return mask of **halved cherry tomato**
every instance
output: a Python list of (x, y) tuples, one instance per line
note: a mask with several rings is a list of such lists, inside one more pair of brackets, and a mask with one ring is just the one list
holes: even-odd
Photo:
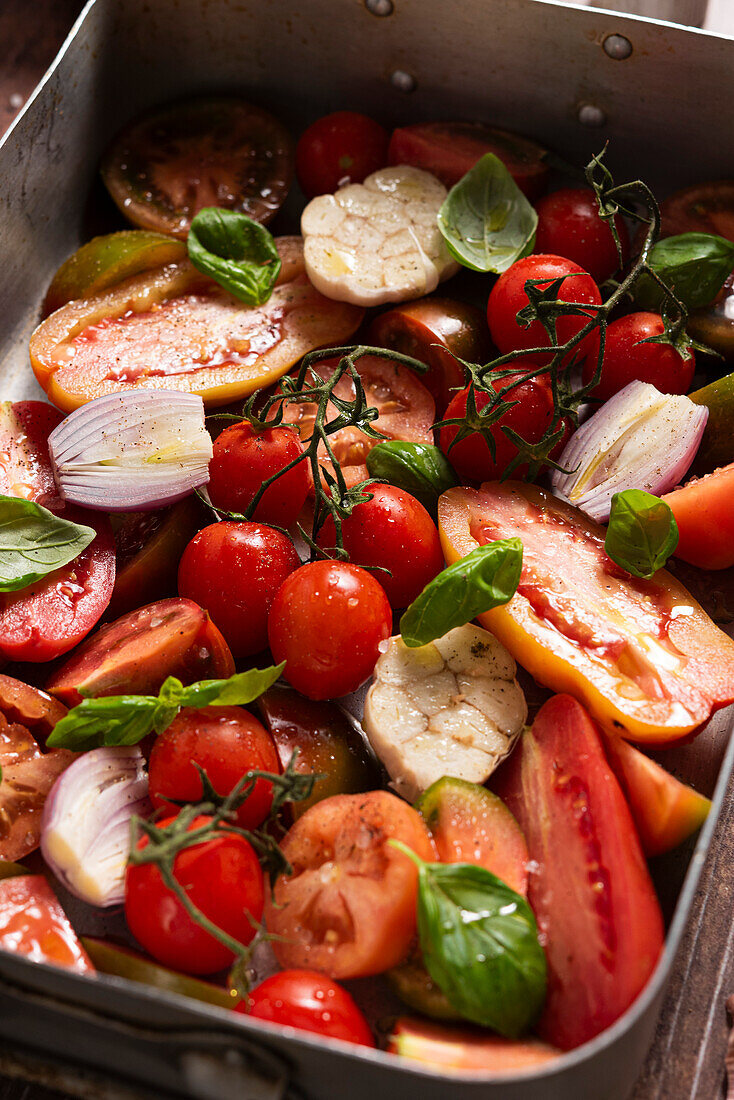
[(509, 1074), (526, 1071), (556, 1058), (562, 1053), (547, 1044), (535, 1039), (514, 1040), (502, 1038), (469, 1026), (449, 1027), (418, 1018), (400, 1017), (389, 1037), (387, 1050), (394, 1054), (445, 1070), (482, 1072), (488, 1074)]
[(529, 901), (535, 913), (548, 961), (548, 995), (539, 1028), (542, 1037), (565, 1050), (583, 1044), (614, 1022), (631, 1004), (651, 976), (663, 946), (664, 930), (660, 909), (625, 798), (605, 758), (600, 732), (581, 705), (568, 695), (558, 695), (547, 701), (492, 784), (518, 819), (527, 841), (529, 854), (537, 869), (529, 878)]
[(175, 676), (186, 684), (202, 679), (230, 677), (234, 672), (234, 660), (224, 640), (205, 611), (191, 600), (174, 598), (157, 601), (138, 609), (103, 627), (83, 644), (51, 677), (47, 684), (48, 690), (71, 707), (81, 702), (80, 688), (89, 696), (156, 693), (167, 676)]
[[(649, 312), (638, 312), (623, 316), (610, 324), (606, 330), (604, 354), (599, 381), (592, 392), (595, 398), (607, 400), (635, 379), (653, 385), (662, 393), (685, 394), (689, 390), (695, 370), (695, 358), (691, 349), (689, 358), (685, 360), (676, 348), (669, 344), (647, 343), (648, 338), (663, 335), (665, 328), (661, 315)], [(589, 383), (596, 372), (599, 350), (599, 337), (595, 332), (587, 344), (587, 356), (583, 368), (583, 381)]]
[(287, 577), (300, 566), (300, 560), (291, 540), (283, 533), (262, 523), (222, 521), (207, 526), (192, 539), (181, 558), (178, 574), (178, 592), (205, 607), (236, 657), (250, 656), (266, 648), (268, 640), (268, 616), (276, 594)]
[(114, 139), (102, 160), (101, 173), (110, 194), (125, 217), (142, 228), (163, 231), (185, 239), (193, 216), (203, 207), (214, 206), (238, 210), (263, 223), (271, 221), (286, 198), (293, 174), (293, 146), (289, 133), (279, 121), (265, 111), (235, 96), (190, 98), (155, 108), (128, 124)]
[(369, 1047), (376, 1046), (367, 1021), (351, 996), (345, 989), (323, 974), (312, 970), (291, 969), (279, 972), (261, 982), (237, 1007), (237, 1011), (247, 1014), (254, 1018)]
[(510, 602), (478, 617), (539, 682), (557, 691), (573, 691), (605, 728), (641, 742), (667, 742), (685, 737), (703, 724), (713, 711), (734, 699), (734, 641), (717, 628), (684, 588), (662, 569), (651, 580), (639, 580), (621, 571), (604, 553), (604, 530), (573, 507), (536, 486), (509, 482), (485, 484), (480, 491), (459, 488), (446, 491), (439, 503), (439, 525), (447, 561), (454, 562), (478, 546), (516, 535), (523, 541), (523, 571), (517, 593)]
[(734, 241), (734, 180), (720, 180), (715, 182), (696, 184), (676, 192), (661, 203), (661, 232), (664, 237), (693, 232), (700, 232), (718, 235)]
[(448, 187), (452, 187), (485, 153), (493, 153), (502, 160), (518, 186), (532, 202), (537, 199), (545, 188), (549, 169), (545, 162), (546, 150), (532, 140), (507, 131), (476, 122), (434, 122), (416, 124), (396, 129), (392, 134), (388, 154), (388, 164), (407, 164), (432, 172)]
[(291, 828), (280, 846), (293, 868), (292, 875), (279, 877), (273, 896), (266, 899), (266, 927), (277, 936), (272, 948), (283, 967), (310, 967), (340, 980), (378, 974), (400, 962), (407, 953), (416, 930), (417, 869), (407, 857), (387, 843), (390, 838), (400, 840), (425, 860), (433, 859), (433, 847), (426, 827), (417, 811), (395, 796), (382, 790), (365, 794), (333, 796), (310, 808)]
[[(371, 425), (386, 438), (432, 444), (433, 440), (431, 429), (435, 416), (435, 405), (432, 397), (417, 375), (409, 369), (393, 361), (370, 355), (357, 359), (356, 366), (364, 388), (367, 405), (378, 409), (379, 416)], [(356, 427), (346, 427), (329, 436), (334, 454), (344, 473), (348, 485), (367, 479), (366, 455), (380, 440), (366, 435)], [(284, 403), (284, 421), (295, 425), (304, 443), (311, 436), (317, 407), (310, 403)], [(321, 378), (328, 379), (340, 361), (337, 357), (316, 362), (313, 369)], [(335, 388), (335, 395), (345, 400), (354, 400), (355, 392), (351, 379), (343, 377)], [(327, 419), (334, 419), (339, 413), (331, 401), (327, 407)], [(330, 462), (325, 456), (321, 464), (330, 469)]]
[(465, 385), (465, 371), (458, 359), (474, 363), (484, 363), (490, 358), (491, 348), (486, 320), (479, 309), (469, 304), (442, 297), (428, 297), (411, 302), (401, 303), (378, 316), (370, 326), (369, 339), (374, 345), (395, 350), (421, 360), (429, 365), (430, 371), (421, 377), (421, 381), (435, 399), (437, 413), (441, 414), (457, 390)]
[[(280, 425), (256, 432), (247, 420), (226, 428), (214, 441), (207, 488), (211, 500), (217, 507), (227, 511), (243, 513), (250, 504), (263, 483), (269, 478), (277, 474), (304, 452), (297, 430), (289, 426)], [(288, 528), (295, 523), (306, 499), (310, 483), (308, 462), (304, 459), (273, 483), (260, 498), (252, 516), (253, 520)]]
[(69, 412), (95, 397), (139, 387), (173, 389), (200, 394), (209, 406), (227, 404), (275, 381), (308, 351), (330, 343), (341, 345), (358, 327), (364, 312), (356, 306), (326, 299), (314, 289), (305, 275), (300, 238), (281, 238), (277, 242), (284, 266), (269, 301), (260, 307), (247, 307), (213, 281), (200, 274), (187, 260), (138, 275), (108, 290), (67, 304), (43, 321), (30, 338), (31, 362), (39, 383), (58, 407)]
[(620, 215), (614, 219), (622, 251), (621, 261), (610, 225), (600, 217), (598, 204), (594, 191), (589, 188), (563, 188), (543, 197), (536, 205), (538, 217), (534, 252), (566, 257), (588, 272), (598, 284), (608, 279), (625, 263), (629, 253), (629, 234), (626, 224)]
[(734, 462), (700, 478), (692, 478), (684, 485), (666, 494), (662, 498), (672, 510), (678, 527), (679, 540), (674, 555), (702, 569), (716, 570), (734, 566), (734, 511), (732, 504), (734, 489)]
[(67, 968), (79, 973), (95, 974), (95, 969), (47, 881), (42, 875), (21, 875), (3, 879), (0, 883), (0, 948), (27, 956), (35, 961)]
[[(149, 785), (151, 801), (156, 808), (164, 807), (169, 813), (177, 809), (170, 801), (196, 803), (203, 799), (202, 783), (197, 767), (203, 769), (216, 792), (222, 796), (227, 796), (247, 772), (264, 771), (276, 774), (280, 771), (278, 755), (272, 739), (260, 722), (245, 708), (236, 706), (222, 706), (198, 709), (184, 708), (165, 731), (156, 738), (149, 758)], [(258, 827), (268, 814), (272, 803), (272, 783), (261, 778), (256, 781), (253, 790), (237, 812), (237, 822), (243, 828), (249, 829)]]
[(296, 147), (296, 172), (299, 184), (307, 198), (334, 192), (346, 183), (360, 183), (369, 175), (387, 164), (388, 134), (380, 124), (365, 115), (350, 111), (338, 111), (318, 119), (301, 134)]
[[(174, 860), (173, 875), (195, 906), (218, 927), (244, 945), (250, 944), (262, 915), (264, 895), (263, 875), (255, 853), (248, 841), (240, 834), (222, 832), (212, 839), (203, 841), (180, 851)], [(158, 868), (152, 864), (129, 865), (126, 874), (125, 915), (130, 931), (151, 956), (164, 965), (191, 974), (210, 974), (222, 969), (233, 962), (232, 952), (190, 917), (177, 897), (164, 883)], [(188, 827), (193, 830), (207, 823), (211, 819), (198, 815)], [(148, 837), (143, 837), (137, 845), (141, 850), (148, 846)], [(176, 818), (167, 818), (157, 824), (164, 828)]]
[(605, 739), (606, 754), (624, 792), (645, 853), (648, 857), (662, 854), (678, 846), (703, 824), (711, 808), (710, 800), (678, 780), (654, 761), (620, 738), (607, 735)]

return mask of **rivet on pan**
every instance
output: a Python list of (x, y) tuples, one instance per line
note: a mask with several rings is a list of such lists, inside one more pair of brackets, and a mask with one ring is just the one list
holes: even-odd
[(394, 8), (393, 0), (365, 0), (365, 5), (368, 11), (375, 16), (382, 17), (393, 14)]
[(607, 117), (605, 113), (600, 107), (591, 104), (583, 104), (579, 106), (577, 117), (579, 122), (583, 125), (592, 128), (598, 128), (606, 125)]
[(403, 70), (394, 70), (390, 78), (393, 87), (402, 92), (406, 93), (413, 92), (416, 87), (416, 80), (411, 74)]
[(629, 58), (633, 51), (633, 46), (629, 39), (620, 34), (610, 34), (603, 40), (603, 47), (606, 54), (611, 58), (615, 60), (623, 60)]

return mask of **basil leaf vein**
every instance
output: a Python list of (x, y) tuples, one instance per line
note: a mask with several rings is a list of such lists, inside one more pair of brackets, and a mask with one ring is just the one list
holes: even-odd
[(262, 305), (269, 299), (281, 269), (281, 260), (272, 236), (266, 228), (243, 213), (216, 207), (206, 207), (199, 211), (192, 221), (187, 241), (189, 259), (197, 269), (217, 282), (235, 297), (253, 307)]
[(61, 518), (35, 502), (16, 497), (0, 495), (0, 593), (21, 590), (75, 560), (97, 535), (93, 528)]
[(612, 496), (610, 516), (604, 546), (606, 554), (617, 564), (635, 576), (647, 579), (660, 569), (677, 547), (679, 537), (677, 524), (669, 504), (657, 497), (644, 491), (629, 489)]

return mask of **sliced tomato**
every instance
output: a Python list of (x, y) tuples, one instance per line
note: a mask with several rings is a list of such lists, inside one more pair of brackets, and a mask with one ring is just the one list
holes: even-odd
[(618, 568), (604, 553), (604, 530), (576, 509), (536, 486), (510, 482), (489, 482), (477, 490), (459, 488), (446, 491), (439, 503), (439, 524), (447, 562), (457, 561), (478, 546), (515, 535), (523, 541), (523, 570), (516, 594), (510, 602), (479, 616), (480, 621), (501, 640), (524, 669), (552, 690), (573, 692), (605, 728), (640, 742), (670, 742), (695, 732), (716, 709), (734, 700), (734, 641), (717, 628), (687, 591), (663, 569), (650, 580), (637, 580)]
[(364, 311), (350, 304), (334, 302), (318, 293), (305, 276), (300, 238), (282, 238), (277, 242), (284, 264), (270, 299), (261, 307), (247, 307), (213, 281), (200, 274), (187, 260), (138, 275), (104, 292), (68, 303), (41, 323), (30, 339), (31, 362), (39, 382), (57, 407), (69, 412), (97, 396), (139, 388), (164, 388), (200, 394), (209, 407), (229, 403), (277, 380), (306, 352), (331, 343), (341, 346), (358, 327)]
[[(357, 359), (356, 366), (364, 388), (367, 405), (378, 408), (379, 416), (371, 425), (386, 438), (421, 443), (433, 443), (431, 427), (435, 417), (435, 405), (432, 396), (413, 371), (391, 360), (369, 355)], [(349, 485), (367, 478), (366, 455), (381, 439), (370, 438), (357, 428), (350, 425), (330, 435), (330, 444)], [(302, 440), (306, 441), (312, 434), (316, 411), (315, 403), (285, 403), (283, 420), (295, 425)], [(353, 401), (355, 396), (354, 383), (344, 376), (333, 390), (338, 398)], [(339, 361), (337, 357), (315, 363), (315, 372), (325, 379), (332, 374)], [(339, 411), (330, 401), (327, 407), (327, 419), (335, 418)], [(328, 469), (332, 465), (325, 457), (321, 464)]]
[(559, 1057), (560, 1051), (536, 1039), (514, 1040), (502, 1038), (472, 1027), (449, 1027), (417, 1018), (401, 1017), (396, 1023), (389, 1037), (387, 1048), (391, 1053), (445, 1070), (468, 1071), (487, 1074), (507, 1074), (526, 1071)]
[(607, 735), (605, 742), (607, 756), (625, 794), (645, 853), (648, 857), (663, 854), (682, 843), (703, 824), (711, 808), (710, 800), (677, 779), (654, 761), (620, 738)]
[(713, 182), (697, 184), (674, 193), (661, 203), (661, 232), (664, 237), (693, 232), (700, 232), (718, 235), (734, 242), (734, 180), (720, 180)]
[(71, 707), (81, 701), (80, 689), (93, 696), (155, 693), (168, 676), (174, 676), (187, 684), (201, 679), (226, 678), (234, 673), (234, 660), (224, 640), (203, 609), (189, 599), (171, 598), (149, 604), (103, 627), (84, 643), (65, 664), (52, 675), (47, 685), (48, 690)]
[(734, 462), (700, 478), (693, 478), (684, 485), (664, 495), (663, 499), (672, 510), (678, 527), (679, 539), (675, 552), (675, 556), (702, 569), (713, 570), (724, 569), (734, 565), (734, 509), (731, 504), (734, 497)]
[(158, 230), (185, 238), (193, 216), (203, 207), (214, 206), (238, 210), (263, 223), (271, 221), (284, 201), (293, 176), (294, 147), (287, 129), (272, 115), (236, 96), (192, 98), (157, 107), (128, 124), (114, 139), (102, 160), (101, 173), (108, 190), (124, 216), (142, 228)]
[(558, 695), (545, 704), (492, 784), (518, 819), (526, 838), (530, 857), (535, 869), (529, 879), (529, 901), (534, 910), (548, 962), (548, 996), (539, 1027), (541, 1036), (562, 1049), (576, 1048), (610, 1026), (633, 1002), (652, 974), (663, 946), (664, 932), (662, 917), (633, 822), (623, 794), (607, 762), (599, 730), (581, 705), (568, 695)]
[(0, 713), (11, 723), (20, 723), (38, 739), (45, 740), (56, 724), (66, 713), (66, 707), (47, 693), (11, 677), (0, 674)]
[(61, 413), (50, 404), (40, 401), (0, 402), (0, 494), (23, 498), (53, 509), (61, 503), (48, 452), (47, 441), (49, 435), (63, 418)]
[(40, 875), (22, 875), (0, 880), (0, 946), (5, 950), (22, 954), (36, 961), (68, 968), (80, 973), (95, 973), (95, 969), (46, 879)]
[(396, 129), (392, 135), (388, 151), (388, 161), (390, 165), (407, 164), (434, 173), (447, 187), (451, 187), (487, 153), (493, 153), (503, 162), (519, 187), (532, 202), (545, 191), (549, 171), (545, 160), (546, 150), (532, 140), (507, 131), (476, 122), (433, 122), (416, 124)]

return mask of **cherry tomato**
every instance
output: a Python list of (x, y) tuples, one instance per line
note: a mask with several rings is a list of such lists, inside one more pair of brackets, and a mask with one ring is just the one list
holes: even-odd
[[(256, 433), (246, 420), (226, 428), (213, 443), (213, 455), (209, 468), (210, 479), (207, 487), (212, 502), (223, 510), (242, 513), (252, 501), (263, 482), (280, 471), (304, 451), (295, 428), (280, 425)], [(307, 461), (303, 460), (267, 489), (258, 502), (252, 518), (263, 523), (289, 528), (296, 520), (306, 499), (310, 481)]]
[[(213, 838), (181, 850), (174, 860), (173, 873), (195, 906), (218, 927), (246, 946), (255, 935), (255, 925), (262, 917), (264, 898), (263, 875), (253, 849), (243, 835), (223, 833)], [(153, 864), (130, 865), (126, 873), (125, 915), (130, 931), (149, 954), (164, 965), (191, 974), (210, 974), (222, 969), (233, 962), (232, 952), (192, 920), (174, 893), (164, 885), (159, 869)], [(199, 815), (190, 825), (191, 830), (206, 824), (211, 818)], [(143, 836), (137, 845), (140, 850), (148, 846), (148, 838)], [(159, 822), (160, 827), (168, 826), (175, 818), (171, 817)]]
[[(156, 808), (165, 807), (169, 813), (177, 808), (166, 799), (195, 803), (202, 801), (202, 786), (197, 766), (203, 769), (217, 794), (227, 796), (247, 772), (258, 770), (276, 774), (280, 772), (279, 759), (273, 740), (258, 720), (244, 708), (235, 706), (183, 709), (167, 729), (155, 740), (149, 762), (149, 785), (151, 800)], [(236, 813), (241, 828), (254, 828), (261, 824), (269, 812), (272, 801), (272, 784), (265, 779), (258, 779), (252, 792)]]
[[(497, 380), (494, 384), (497, 391), (510, 387), (503, 400), (517, 403), (490, 427), (495, 446), (495, 456), (491, 453), (489, 444), (482, 433), (474, 431), (451, 447), (459, 429), (456, 425), (441, 427), (439, 435), (440, 446), (461, 478), (472, 481), (493, 480), (502, 476), (511, 460), (517, 455), (517, 448), (502, 429), (507, 428), (516, 432), (531, 444), (539, 441), (552, 421), (554, 408), (551, 389), (543, 376), (512, 384), (517, 376), (511, 375)], [(452, 398), (443, 419), (464, 418), (466, 414), (469, 386)], [(484, 409), (489, 402), (489, 395), (475, 390), (475, 401), (478, 411)], [(519, 360), (514, 365), (523, 373), (533, 367), (532, 363)], [(513, 476), (521, 478), (529, 467), (525, 462), (513, 471)]]
[(291, 969), (276, 973), (259, 984), (237, 1007), (238, 1011), (259, 1019), (370, 1047), (376, 1046), (367, 1021), (349, 993), (342, 987), (321, 973), (303, 969)]
[(379, 645), (391, 635), (392, 612), (384, 589), (372, 575), (356, 565), (328, 560), (306, 564), (286, 578), (273, 600), (268, 623), (268, 637), (275, 662), (286, 661), (284, 676), (298, 690), (311, 699), (336, 698), (356, 690), (372, 673), (379, 654)]
[[(563, 278), (557, 297), (564, 302), (594, 306), (601, 305), (601, 297), (596, 283), (579, 265), (558, 255), (532, 255), (518, 261), (498, 278), (489, 296), (487, 312), (490, 333), (495, 344), (501, 353), (552, 345), (550, 338), (539, 320), (534, 321), (527, 327), (522, 327), (516, 318), (518, 312), (529, 304), (524, 284), (528, 280), (544, 280), (539, 285), (540, 291), (545, 290), (552, 281)], [(596, 313), (592, 308), (587, 316), (560, 316), (556, 326), (558, 344), (564, 344), (581, 330)], [(577, 354), (584, 352), (581, 347), (573, 350)]]
[(620, 215), (614, 219), (622, 250), (621, 264), (612, 229), (600, 216), (595, 193), (590, 189), (578, 189), (564, 188), (545, 196), (536, 205), (538, 220), (535, 243), (536, 253), (563, 256), (581, 266), (599, 284), (612, 276), (626, 262), (629, 252), (629, 235), (626, 224)]
[[(668, 344), (646, 343), (647, 338), (664, 334), (664, 324), (659, 314), (644, 312), (638, 312), (621, 317), (609, 325), (606, 332), (604, 355), (599, 382), (593, 391), (593, 396), (605, 401), (636, 379), (651, 384), (663, 393), (684, 394), (689, 390), (695, 370), (695, 360), (692, 350), (688, 359), (684, 359), (677, 349)], [(587, 357), (583, 367), (583, 379), (586, 384), (593, 378), (596, 369), (599, 347), (599, 337), (595, 332), (589, 341)]]
[(307, 198), (334, 192), (346, 183), (360, 183), (373, 172), (385, 166), (387, 162), (388, 135), (383, 127), (365, 115), (349, 111), (339, 111), (318, 119), (303, 132), (296, 146), (296, 172), (299, 183)]
[(283, 967), (312, 967), (340, 980), (378, 974), (398, 964), (407, 954), (416, 930), (417, 870), (409, 859), (386, 842), (391, 839), (400, 840), (426, 861), (434, 858), (432, 842), (418, 811), (385, 790), (363, 794), (334, 796), (313, 806), (291, 828), (280, 846), (293, 867), (292, 875), (279, 877), (273, 896), (266, 899), (266, 927), (282, 939), (274, 940), (273, 951)]
[(194, 600), (207, 609), (237, 658), (257, 653), (266, 647), (268, 614), (276, 593), (287, 576), (299, 567), (300, 561), (293, 545), (286, 535), (263, 523), (224, 521), (207, 526), (192, 539), (182, 557), (178, 573), (179, 593)]
[(664, 933), (661, 912), (625, 798), (605, 758), (599, 730), (578, 702), (566, 694), (548, 700), (492, 784), (521, 824), (536, 869), (529, 877), (529, 900), (537, 919), (548, 960), (548, 995), (539, 1030), (543, 1038), (563, 1049), (573, 1049), (602, 1031), (628, 1008), (650, 977), (662, 949)]
[(0, 880), (0, 949), (25, 955), (32, 960), (67, 968), (79, 973), (95, 974), (95, 969), (44, 875), (19, 875)]
[(734, 462), (700, 478), (694, 478), (662, 497), (672, 510), (678, 527), (679, 541), (675, 551), (675, 556), (702, 569), (724, 569), (734, 565), (734, 512), (731, 507), (734, 491)]
[[(373, 498), (356, 506), (351, 515), (342, 522), (343, 542), (351, 561), (362, 566), (378, 566), (391, 571), (373, 574), (384, 589), (392, 606), (396, 608), (406, 608), (423, 589), (445, 566), (437, 529), (423, 505), (405, 490), (390, 485), (372, 484), (367, 489)], [(318, 536), (318, 544), (325, 548), (334, 547), (336, 536), (333, 519), (329, 516)]]

